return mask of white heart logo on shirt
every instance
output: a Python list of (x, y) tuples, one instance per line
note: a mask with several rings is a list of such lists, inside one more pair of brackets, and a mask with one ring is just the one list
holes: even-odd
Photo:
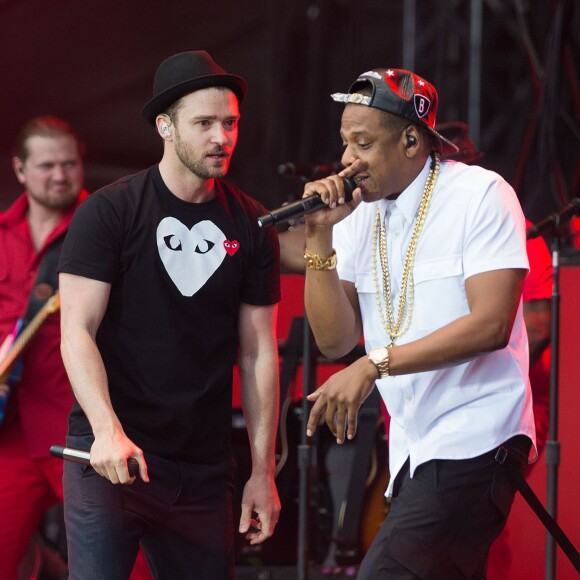
[(222, 231), (212, 222), (206, 220), (198, 223), (189, 229), (177, 219), (172, 217), (166, 217), (159, 224), (157, 228), (157, 245), (160, 257), (167, 272), (183, 296), (192, 296), (205, 284), (218, 268), (226, 255), (224, 244), (226, 238)]

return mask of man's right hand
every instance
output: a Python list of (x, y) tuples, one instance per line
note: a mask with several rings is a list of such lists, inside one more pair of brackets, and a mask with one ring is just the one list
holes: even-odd
[(346, 168), (337, 175), (332, 175), (316, 181), (305, 183), (303, 198), (315, 194), (319, 194), (322, 200), (328, 205), (328, 209), (324, 208), (317, 211), (306, 214), (305, 219), (308, 228), (314, 228), (318, 226), (331, 227), (343, 219), (353, 211), (359, 205), (362, 200), (362, 193), (361, 189), (357, 187), (353, 192), (353, 199), (349, 202), (345, 202), (345, 185), (343, 177), (347, 177), (354, 178), (359, 171), (365, 166), (362, 162), (358, 161)]
[(123, 433), (116, 433), (115, 435), (103, 436), (105, 435), (96, 436), (90, 452), (91, 465), (99, 475), (107, 478), (114, 484), (123, 484), (130, 485), (135, 481), (136, 477), (129, 474), (127, 462), (129, 458), (133, 458), (139, 463), (139, 476), (144, 483), (149, 481), (147, 467), (142, 450), (138, 447)]

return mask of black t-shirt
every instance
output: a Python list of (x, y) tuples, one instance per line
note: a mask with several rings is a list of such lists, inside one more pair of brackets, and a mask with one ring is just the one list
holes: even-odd
[[(146, 171), (124, 178), (92, 195), (75, 213), (61, 253), (59, 271), (106, 282), (112, 285), (108, 306), (97, 334), (97, 343), (105, 364), (112, 403), (128, 437), (144, 450), (161, 456), (201, 463), (219, 461), (228, 457), (231, 420), (232, 368), (237, 359), (238, 340), (237, 323), (240, 303), (270, 305), (280, 300), (278, 240), (274, 228), (259, 229), (256, 219), (266, 211), (259, 203), (224, 181), (216, 180), (216, 196), (206, 203), (188, 203), (174, 196), (163, 183), (158, 167), (154, 166)], [(91, 434), (90, 423), (76, 402), (69, 418), (69, 435)]]

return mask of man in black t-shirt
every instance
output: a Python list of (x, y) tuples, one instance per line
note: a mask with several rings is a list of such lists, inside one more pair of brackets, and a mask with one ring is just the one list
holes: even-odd
[[(257, 217), (265, 212), (260, 204), (220, 178), (226, 175), (238, 134), (239, 105), (246, 92), (245, 80), (225, 72), (205, 51), (179, 53), (162, 62), (155, 75), (152, 98), (143, 109), (144, 118), (157, 130), (165, 145), (160, 164), (122, 179), (92, 195), (74, 216), (59, 263), (62, 310), (63, 358), (77, 399), (69, 418), (68, 446), (90, 450), (91, 468), (72, 463), (65, 465), (65, 511), (71, 579), (128, 579), (140, 543), (156, 578), (230, 579), (234, 577), (233, 482), (230, 444), (232, 368), (238, 362), (242, 381), (242, 397), (253, 461), (252, 473), (244, 489), (239, 530), (254, 545), (272, 535), (281, 508), (274, 481), (274, 453), (278, 403), (277, 352), (274, 327), (279, 291), (279, 250), (275, 230), (258, 228)], [(132, 457), (139, 463), (139, 477), (130, 476), (126, 462)]]

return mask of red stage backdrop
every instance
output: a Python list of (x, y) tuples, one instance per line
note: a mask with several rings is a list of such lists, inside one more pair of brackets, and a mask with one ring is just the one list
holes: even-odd
[[(560, 311), (559, 402), (558, 439), (561, 445), (561, 454), (558, 475), (558, 522), (575, 546), (580, 549), (580, 351), (580, 265), (562, 267), (560, 281), (561, 306)], [(510, 535), (513, 552), (512, 570), (509, 576), (510, 580), (541, 580), (545, 578), (546, 533), (542, 524), (522, 497), (518, 495), (512, 509)], [(547, 469), (543, 451), (528, 481), (545, 506), (547, 499)], [(557, 547), (556, 576), (558, 580), (578, 579), (578, 575), (561, 550)]]

